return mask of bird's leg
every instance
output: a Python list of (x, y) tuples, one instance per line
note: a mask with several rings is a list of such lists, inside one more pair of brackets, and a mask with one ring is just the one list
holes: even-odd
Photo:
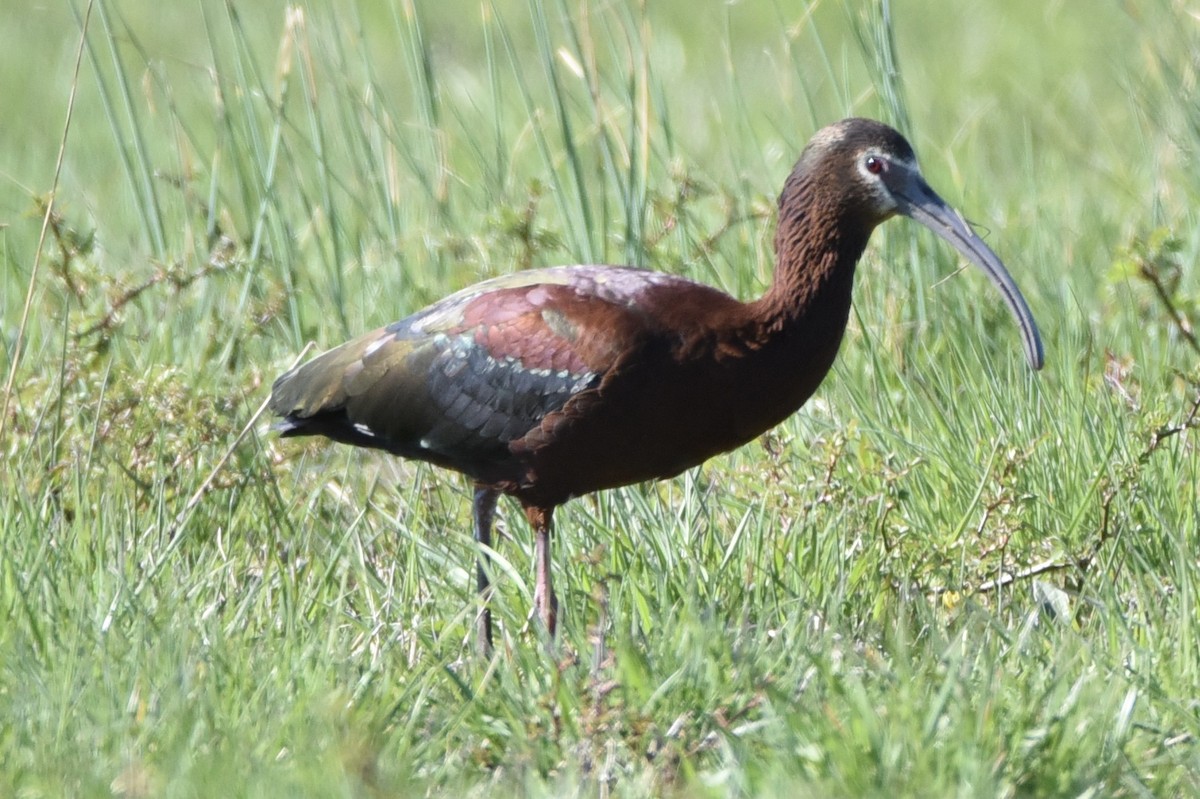
[(536, 578), (534, 596), (535, 611), (548, 633), (553, 637), (556, 627), (557, 607), (558, 603), (552, 587), (550, 547), (551, 524), (553, 507), (541, 507), (529, 505), (525, 507), (526, 516), (535, 533)]
[(492, 545), (491, 534), (498, 494), (494, 489), (477, 484), (474, 491), (473, 508), (473, 518), (474, 536), (481, 549), (481, 553), (477, 559), (477, 591), (482, 603), (477, 620), (477, 642), (480, 652), (485, 655), (490, 655), (493, 643), (491, 610), (489, 605), (490, 595), (490, 584), (485, 562), (491, 562), (487, 551)]

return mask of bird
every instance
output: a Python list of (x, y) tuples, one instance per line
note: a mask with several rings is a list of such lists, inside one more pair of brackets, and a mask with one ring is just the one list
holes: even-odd
[(476, 588), (481, 598), (475, 624), (479, 650), (491, 652), (492, 632), (487, 561), (498, 497), (506, 494), (520, 504), (535, 536), (534, 613), (553, 640), (559, 611), (551, 573), (552, 518), (556, 509), (572, 498), (615, 487), (668, 478), (755, 439), (799, 409), (817, 389), (835, 361), (849, 319), (855, 270), (874, 228), (895, 215), (907, 216), (931, 230), (984, 272), (1014, 316), (1030, 367), (1041, 370), (1044, 359), (1041, 337), (1028, 305), (999, 257), (927, 183), (905, 136), (883, 122), (849, 117), (817, 131), (802, 151), (779, 196), (773, 281), (762, 296), (746, 302), (686, 277), (627, 266), (585, 265), (539, 268), (502, 275), (463, 289), (405, 318), (362, 335), (286, 372), (274, 382), (269, 403), (281, 437), (316, 436), (426, 462), (465, 474), (473, 484), (473, 533), (482, 553), (476, 561)]

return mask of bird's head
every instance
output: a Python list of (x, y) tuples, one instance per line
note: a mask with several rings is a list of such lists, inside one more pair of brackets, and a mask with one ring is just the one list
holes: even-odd
[[(789, 189), (822, 194), (824, 202), (836, 202), (844, 218), (852, 218), (868, 231), (895, 215), (906, 215), (930, 229), (983, 271), (1000, 292), (1019, 325), (1027, 358), (1033, 369), (1040, 369), (1043, 364), (1043, 349), (1037, 326), (1022, 295), (998, 257), (969, 227), (958, 212), (941, 199), (922, 177), (911, 145), (899, 132), (884, 124), (869, 119), (849, 118), (825, 127), (814, 135), (803, 152), (789, 183)], [(787, 200), (787, 188), (781, 203)]]

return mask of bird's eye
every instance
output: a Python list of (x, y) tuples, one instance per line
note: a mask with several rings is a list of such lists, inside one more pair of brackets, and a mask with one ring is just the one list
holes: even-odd
[(874, 175), (880, 175), (885, 169), (885, 160), (877, 156), (872, 155), (865, 158), (864, 165), (868, 172)]

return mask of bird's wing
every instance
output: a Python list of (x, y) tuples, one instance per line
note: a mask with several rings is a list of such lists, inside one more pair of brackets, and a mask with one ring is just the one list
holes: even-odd
[(638, 297), (648, 288), (682, 279), (638, 269), (582, 266), (536, 270), (487, 281), (453, 295), (401, 321), (372, 332), (325, 353), (279, 378), (272, 389), (271, 409), (286, 419), (279, 425), (285, 435), (322, 434), (338, 440), (386, 449), (463, 469), (471, 460), (506, 457), (508, 443), (527, 435), (546, 415), (561, 409), (571, 397), (598, 385), (638, 333)]

